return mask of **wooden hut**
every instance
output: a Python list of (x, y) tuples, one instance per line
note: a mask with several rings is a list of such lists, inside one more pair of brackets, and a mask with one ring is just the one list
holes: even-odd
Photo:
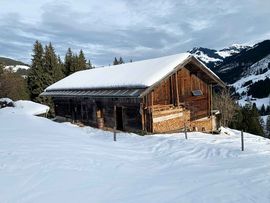
[(77, 72), (63, 79), (48, 87), (42, 94), (44, 96), (51, 96), (54, 101), (56, 117), (82, 123), (90, 126), (102, 128), (116, 128), (123, 131), (157, 133), (168, 132), (180, 130), (185, 127), (190, 130), (203, 131), (215, 131), (218, 127), (216, 116), (212, 108), (212, 85), (219, 85), (225, 88), (225, 84), (209, 69), (193, 56), (187, 53), (173, 55), (113, 66), (98, 68)]

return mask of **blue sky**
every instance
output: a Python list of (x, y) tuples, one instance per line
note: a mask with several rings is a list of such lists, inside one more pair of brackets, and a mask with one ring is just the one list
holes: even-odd
[(125, 60), (137, 60), (184, 52), (198, 46), (219, 49), (237, 43), (252, 44), (261, 40), (270, 38), (270, 0), (228, 0), (224, 1), (216, 0), (136, 0), (101, 0), (95, 1), (91, 0), (41, 0), (0, 0), (0, 56), (7, 56), (30, 63), (33, 43), (36, 39), (45, 44), (52, 41), (57, 51), (62, 57), (70, 46), (75, 52), (82, 48), (88, 59), (98, 66), (110, 64), (115, 56), (118, 57), (122, 56)]

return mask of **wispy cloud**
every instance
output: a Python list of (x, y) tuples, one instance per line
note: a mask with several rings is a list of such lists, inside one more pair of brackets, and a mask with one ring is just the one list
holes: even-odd
[(104, 0), (94, 1), (80, 0), (76, 1), (68, 0), (48, 0), (40, 1), (30, 0), (26, 2), (17, 0), (11, 1), (0, 1), (0, 55), (8, 56), (30, 62), (32, 45), (36, 39), (46, 44), (50, 41), (55, 45), (57, 52), (63, 56), (69, 46), (76, 51), (83, 49), (87, 55), (96, 65), (108, 65), (115, 56), (122, 56), (127, 60), (131, 59), (135, 60), (186, 51), (195, 46), (205, 46), (213, 48), (220, 48), (235, 43), (241, 43), (253, 41), (269, 36), (270, 13), (268, 0), (241, 0), (237, 1), (231, 0), (224, 1), (218, 0), (186, 0), (182, 1), (168, 0), (157, 0), (153, 1), (145, 0)]

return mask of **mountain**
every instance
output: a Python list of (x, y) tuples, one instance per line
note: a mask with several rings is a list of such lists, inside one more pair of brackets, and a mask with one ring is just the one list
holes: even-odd
[(189, 51), (189, 52), (195, 56), (209, 67), (212, 69), (218, 66), (223, 63), (224, 59), (228, 57), (232, 56), (239, 53), (243, 50), (251, 47), (247, 46), (235, 44), (234, 44), (232, 46), (218, 50), (200, 47), (196, 47)]
[(266, 40), (256, 44), (252, 46), (245, 46), (236, 44), (224, 49), (218, 50), (210, 49), (201, 47), (192, 49), (190, 52), (215, 72), (218, 76), (235, 90), (235, 94), (241, 104), (245, 104), (246, 102), (252, 100), (259, 107), (261, 107), (263, 103), (265, 106), (270, 105), (270, 40)]

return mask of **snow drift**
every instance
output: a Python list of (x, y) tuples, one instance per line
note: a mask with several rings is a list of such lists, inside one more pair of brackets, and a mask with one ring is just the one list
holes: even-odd
[(122, 133), (117, 134), (117, 142), (112, 142), (112, 133), (88, 127), (82, 128), (71, 125), (56, 123), (47, 119), (26, 114), (11, 114), (1, 112), (0, 117), (0, 202), (97, 202), (154, 203), (205, 202), (209, 203), (224, 202), (269, 202), (270, 194), (269, 188), (270, 184), (270, 141), (261, 137), (245, 134), (246, 152), (240, 152), (240, 140), (238, 131), (223, 129), (221, 135), (215, 135), (199, 133), (188, 133), (188, 140), (185, 140), (183, 134), (140, 136), (134, 134)]
[(45, 105), (37, 103), (31, 101), (25, 100), (12, 101), (11, 99), (7, 98), (2, 98), (0, 101), (9, 103), (13, 103), (13, 107), (9, 107), (1, 108), (0, 110), (0, 114), (8, 113), (17, 114), (23, 114), (36, 115), (40, 115), (48, 113), (49, 109), (49, 107)]

